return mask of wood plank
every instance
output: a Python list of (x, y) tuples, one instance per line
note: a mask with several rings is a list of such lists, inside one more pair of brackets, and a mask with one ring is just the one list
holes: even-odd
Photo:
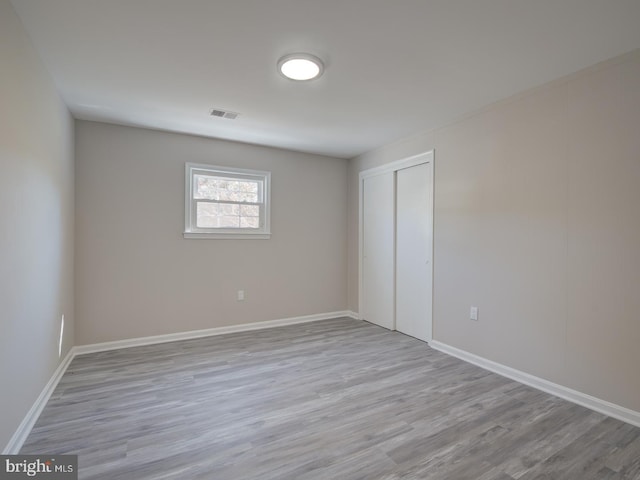
[(438, 479), (459, 480), (610, 479), (640, 480), (640, 429), (538, 391), (438, 352), (416, 339), (363, 322), (346, 319), (334, 320), (83, 355), (74, 359), (24, 445), (22, 454), (79, 454), (80, 479), (309, 479)]

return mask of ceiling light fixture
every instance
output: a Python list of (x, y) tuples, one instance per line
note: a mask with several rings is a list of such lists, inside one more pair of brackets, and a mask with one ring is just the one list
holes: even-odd
[(284, 76), (290, 79), (298, 81), (305, 81), (315, 79), (322, 75), (324, 68), (323, 62), (317, 57), (310, 54), (302, 53), (296, 53), (282, 56), (277, 64), (279, 72)]

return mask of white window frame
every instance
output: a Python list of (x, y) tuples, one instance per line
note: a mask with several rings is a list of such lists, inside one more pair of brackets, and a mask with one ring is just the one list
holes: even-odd
[[(270, 187), (271, 173), (267, 171), (261, 171), (203, 164), (185, 163), (185, 223), (184, 238), (199, 239), (269, 239), (271, 235), (270, 228)], [(232, 178), (240, 180), (257, 180), (262, 182), (263, 188), (263, 201), (260, 205), (260, 227), (256, 229), (242, 228), (198, 228), (196, 222), (196, 199), (194, 199), (194, 178), (196, 174), (212, 175)]]

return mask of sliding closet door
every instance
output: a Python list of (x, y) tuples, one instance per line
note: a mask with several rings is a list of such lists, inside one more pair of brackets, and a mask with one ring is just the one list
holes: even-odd
[(396, 218), (396, 330), (424, 341), (431, 341), (432, 321), (432, 210), (432, 168), (430, 162), (397, 170)]
[(389, 172), (382, 174), (365, 178), (362, 185), (363, 190), (362, 221), (362, 300), (361, 317), (365, 320), (389, 329), (394, 329), (394, 172)]

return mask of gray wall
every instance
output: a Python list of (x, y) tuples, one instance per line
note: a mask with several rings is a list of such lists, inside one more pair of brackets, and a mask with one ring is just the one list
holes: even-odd
[[(455, 347), (640, 412), (640, 321), (640, 212), (640, 51), (632, 53), (494, 105), (443, 128), (423, 133), (353, 159), (349, 167), (349, 307), (358, 311), (358, 213), (358, 172), (435, 147), (434, 339)], [(479, 306), (480, 322), (469, 321), (469, 306)]]
[[(339, 159), (185, 135), (83, 121), (76, 123), (76, 183), (77, 193), (76, 282), (77, 344), (85, 344), (345, 310), (347, 305), (346, 272), (347, 257), (346, 228), (347, 161)], [(184, 162), (204, 163), (272, 171), (272, 235), (270, 240), (238, 240), (184, 239)], [(236, 291), (245, 289), (246, 299), (242, 302), (236, 301)]]
[[(62, 359), (74, 343), (73, 306), (73, 169), (73, 122), (8, 0), (0, 0), (0, 60), (2, 80), (0, 84), (0, 304), (2, 308), (0, 319), (0, 447), (4, 448)], [(65, 331), (61, 356), (58, 352), (61, 315), (65, 315)]]

